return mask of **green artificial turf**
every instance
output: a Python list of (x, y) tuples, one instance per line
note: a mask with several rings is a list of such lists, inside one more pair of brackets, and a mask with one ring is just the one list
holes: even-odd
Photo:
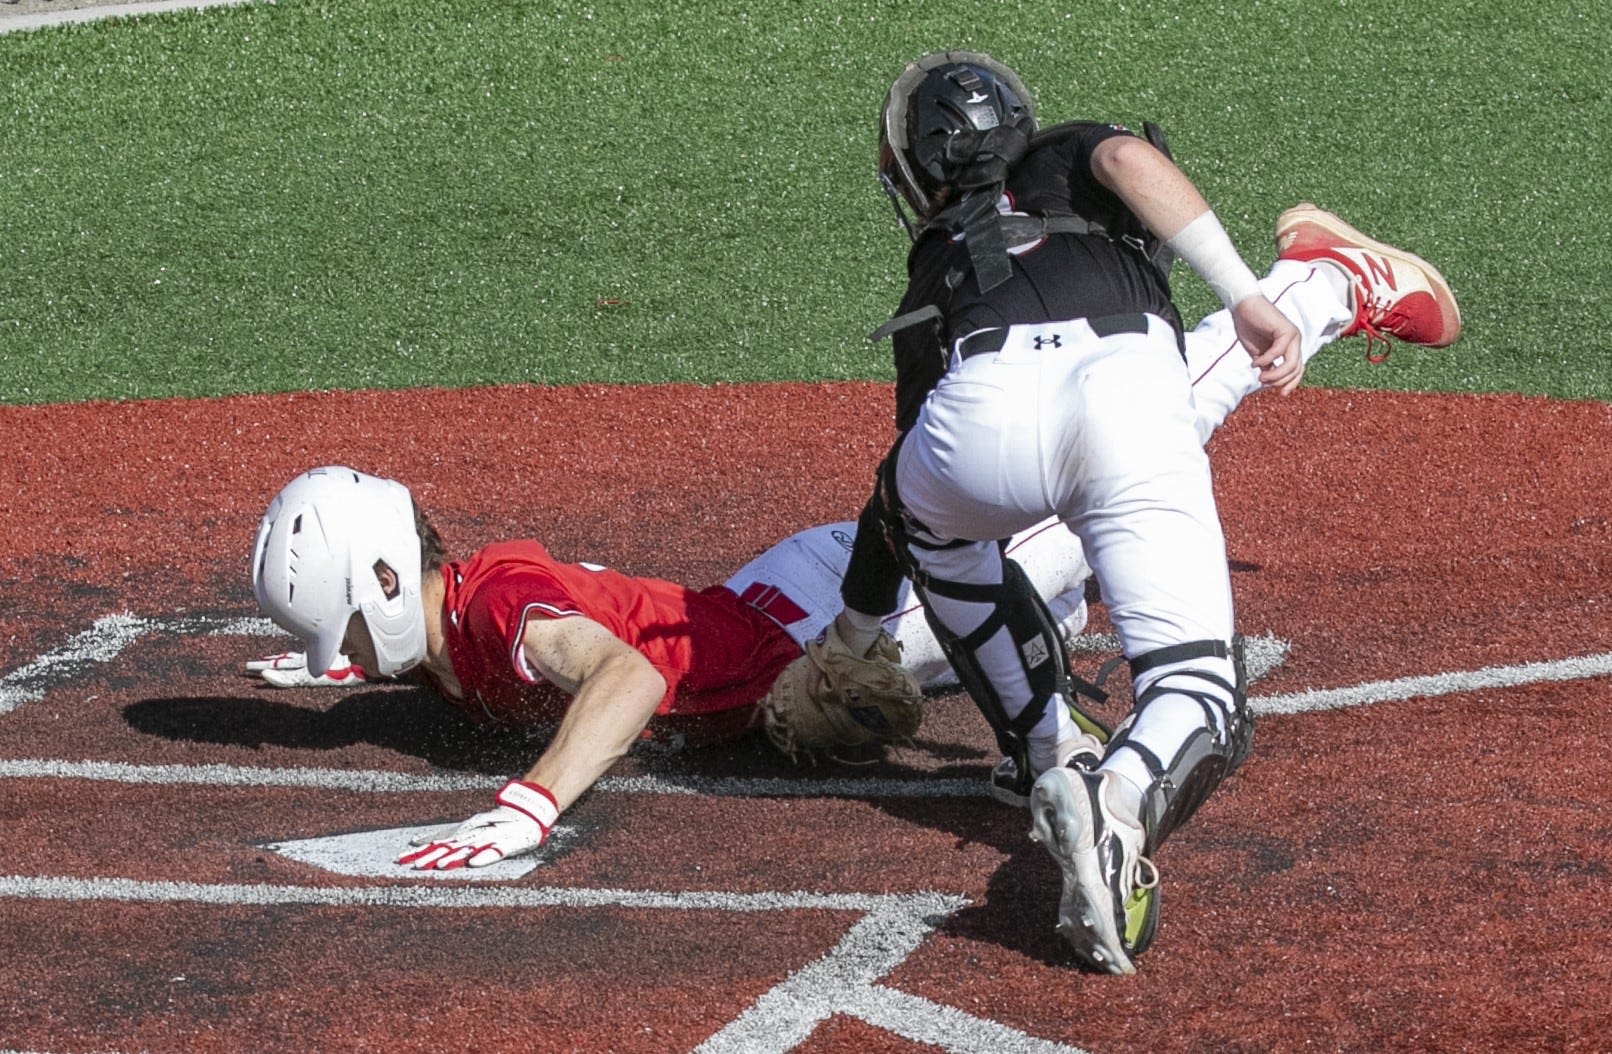
[[(1257, 270), (1270, 263), (1270, 225), (1281, 208), (1306, 197), (1440, 264), (1462, 300), (1467, 337), (1451, 351), (1404, 350), (1374, 369), (1353, 349), (1321, 357), (1309, 377), (1322, 385), (1536, 393), (1612, 400), (1608, 247), (1608, 22), (1565, 0), (1516, 6), (1499, 0), (1409, 5), (1382, 0), (1245, 0), (1216, 5), (850, 0), (811, 6), (775, 0), (742, 3), (282, 1), (0, 35), (0, 77), (11, 110), (0, 145), (0, 402), (31, 402), (309, 389), (539, 383), (888, 378), (888, 354), (863, 340), (899, 296), (905, 242), (872, 176), (878, 103), (905, 60), (946, 45), (986, 49), (1016, 67), (1036, 95), (1044, 123), (1075, 117), (1158, 122)], [(1189, 319), (1216, 306), (1197, 278), (1178, 269), (1178, 299)]]

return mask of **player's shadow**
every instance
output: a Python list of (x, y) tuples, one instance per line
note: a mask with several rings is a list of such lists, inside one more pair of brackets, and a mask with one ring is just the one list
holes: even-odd
[[(972, 902), (944, 922), (944, 933), (1005, 948), (1060, 970), (1074, 968), (1073, 954), (1054, 930), (1061, 891), (1061, 872), (1050, 854), (1029, 839), (1030, 813), (999, 803), (985, 794), (996, 753), (966, 710), (960, 723), (940, 723), (933, 738), (921, 734), (903, 748), (838, 749), (838, 756), (820, 755), (814, 763), (790, 764), (758, 733), (728, 743), (677, 752), (635, 751), (634, 761), (641, 770), (667, 778), (776, 780), (794, 785), (847, 781), (891, 781), (918, 786), (917, 795), (873, 796), (870, 806), (909, 825), (944, 833), (952, 839), (953, 854), (927, 855), (920, 864), (924, 888), (976, 888), (983, 876), (986, 894), (969, 893)], [(979, 796), (923, 795), (923, 782), (977, 784)], [(982, 858), (991, 859), (989, 876), (964, 875), (960, 869), (978, 867)], [(936, 702), (956, 713), (963, 705), (954, 694)], [(847, 844), (849, 853), (858, 852), (853, 834)]]
[[(1003, 856), (987, 877), (985, 898), (977, 899), (948, 918), (941, 929), (946, 934), (1001, 947), (1060, 970), (1074, 967), (1069, 947), (1055, 932), (1062, 882), (1060, 867), (1041, 845), (1029, 841), (1030, 813), (984, 797), (959, 799), (889, 798), (874, 802), (876, 809), (913, 825), (931, 828), (955, 836), (955, 868), (969, 867), (967, 849), (984, 844)], [(924, 870), (931, 875), (944, 875), (947, 863), (944, 858), (929, 857)], [(964, 778), (964, 773), (954, 773), (952, 778)]]
[(302, 692), (220, 697), (165, 697), (140, 700), (124, 707), (125, 722), (137, 732), (170, 740), (252, 748), (279, 747), (297, 751), (334, 751), (365, 744), (424, 760), (437, 768), (496, 775), (525, 770), (546, 744), (548, 732), (525, 734), (497, 726), (478, 726), (449, 710), (423, 689), (388, 687), (347, 693), (328, 706), (310, 706), (289, 697), (310, 695)]

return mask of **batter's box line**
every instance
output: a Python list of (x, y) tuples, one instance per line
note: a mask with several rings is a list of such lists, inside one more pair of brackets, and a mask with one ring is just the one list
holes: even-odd
[(1086, 1054), (1081, 1049), (1033, 1037), (1009, 1026), (879, 984), (953, 914), (970, 903), (966, 897), (936, 893), (872, 894), (665, 892), (575, 888), (442, 888), (410, 886), (335, 887), (138, 881), (125, 878), (0, 877), (0, 898), (248, 906), (294, 905), (427, 910), (450, 910), (619, 907), (640, 910), (759, 912), (814, 910), (861, 912), (862, 916), (825, 955), (789, 975), (696, 1048), (691, 1054), (788, 1054), (831, 1016), (846, 1015), (915, 1042), (933, 1045), (954, 1054)]
[[(172, 785), (318, 789), (375, 793), (426, 793), (495, 790), (507, 781), (507, 777), (434, 774), (421, 775), (375, 770), (349, 770), (322, 768), (274, 768), (220, 764), (141, 764), (94, 760), (0, 759), (0, 779), (65, 779), (163, 786)], [(594, 784), (594, 791), (616, 794), (658, 794), (742, 798), (956, 798), (985, 797), (989, 792), (983, 779), (934, 779), (842, 778), (811, 780), (775, 778), (725, 778), (688, 775), (604, 777)]]
[(270, 620), (223, 616), (194, 616), (174, 618), (150, 618), (124, 613), (99, 618), (87, 629), (75, 635), (65, 643), (0, 678), (0, 716), (23, 704), (39, 700), (50, 689), (95, 666), (113, 661), (128, 647), (147, 634), (161, 632), (190, 635), (284, 636)]
[[(286, 637), (285, 633), (269, 619), (248, 616), (202, 615), (167, 618), (144, 617), (127, 613), (105, 616), (61, 646), (0, 679), (0, 716), (25, 703), (39, 700), (48, 689), (93, 666), (111, 661), (130, 645), (146, 634), (165, 632), (180, 635)], [(1255, 680), (1284, 661), (1289, 643), (1271, 638), (1255, 638), (1248, 641), (1250, 674)], [(1118, 639), (1110, 635), (1081, 635), (1072, 642), (1077, 651), (1095, 653), (1119, 650)]]

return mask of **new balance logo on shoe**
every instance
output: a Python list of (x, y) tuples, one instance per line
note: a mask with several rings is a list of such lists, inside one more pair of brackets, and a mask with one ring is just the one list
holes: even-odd
[[(1459, 338), (1462, 324), (1459, 309), (1450, 287), (1437, 269), (1420, 257), (1371, 239), (1335, 215), (1306, 202), (1286, 211), (1278, 218), (1275, 239), (1280, 259), (1307, 262), (1323, 261), (1338, 267), (1352, 280), (1354, 319), (1341, 335), (1365, 334), (1370, 342), (1391, 338), (1428, 347), (1446, 347)], [(1387, 355), (1373, 357), (1369, 342), (1367, 357), (1376, 362)]]
[(1379, 280), (1389, 288), (1397, 291), (1398, 288), (1391, 263), (1384, 257), (1374, 257), (1364, 254), (1360, 254), (1368, 272), (1368, 281)]

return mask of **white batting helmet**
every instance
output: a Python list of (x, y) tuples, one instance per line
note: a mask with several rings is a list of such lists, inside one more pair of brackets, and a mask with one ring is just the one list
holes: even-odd
[[(363, 614), (375, 647), (380, 676), (395, 676), (417, 665), (425, 656), (426, 640), (421, 588), (421, 555), (411, 495), (404, 485), (338, 465), (312, 469), (289, 483), (271, 503), (257, 531), (252, 567), (254, 592), (260, 608), (282, 628), (304, 642), (309, 671), (327, 670), (337, 656), (352, 613)], [(396, 574), (399, 587), (388, 596), (377, 579), (377, 569), (383, 564)]]

